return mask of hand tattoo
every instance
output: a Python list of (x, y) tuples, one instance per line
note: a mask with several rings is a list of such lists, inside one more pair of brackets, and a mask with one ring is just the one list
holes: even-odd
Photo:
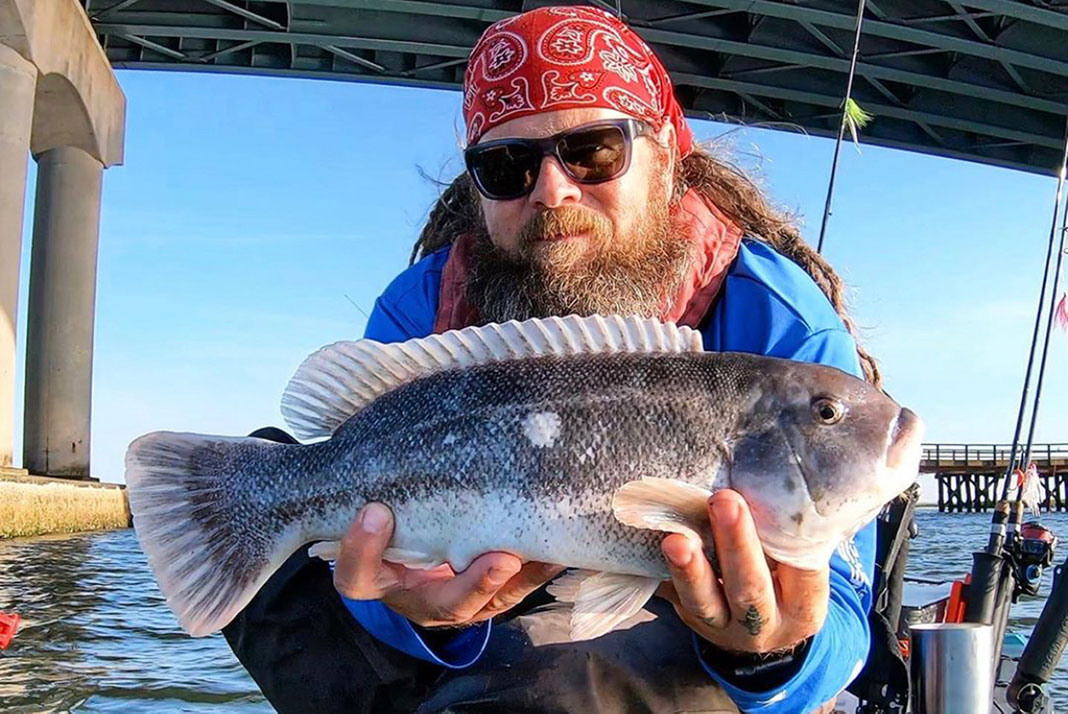
[(754, 605), (750, 605), (743, 620), (739, 620), (739, 624), (743, 625), (751, 636), (758, 636), (762, 630), (763, 626), (767, 623), (767, 619), (761, 617), (759, 612)]

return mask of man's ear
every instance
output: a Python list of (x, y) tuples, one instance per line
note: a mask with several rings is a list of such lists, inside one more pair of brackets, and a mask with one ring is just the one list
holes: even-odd
[(675, 127), (671, 122), (665, 121), (662, 127), (656, 134), (656, 140), (663, 147), (671, 149), (673, 154), (675, 153)]
[[(664, 169), (668, 177), (673, 177), (680, 158), (675, 142), (675, 126), (666, 120), (664, 124), (656, 134), (656, 141), (667, 153), (667, 164)], [(680, 197), (674, 195), (675, 191), (674, 180), (669, 183), (669, 200), (675, 200)]]

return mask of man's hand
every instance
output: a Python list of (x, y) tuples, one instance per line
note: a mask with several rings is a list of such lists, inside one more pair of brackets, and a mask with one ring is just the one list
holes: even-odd
[(827, 612), (829, 593), (829, 566), (817, 571), (806, 571), (768, 561), (762, 549), (750, 511), (739, 493), (731, 490), (720, 490), (709, 499), (709, 513), (721, 577), (717, 577), (699, 542), (684, 535), (672, 534), (663, 539), (662, 550), (668, 562), (673, 582), (662, 585), (658, 594), (672, 602), (681, 619), (699, 635), (723, 650), (766, 653), (791, 648), (820, 630)]
[(334, 587), (345, 597), (357, 600), (379, 600), (414, 624), (425, 627), (462, 626), (484, 621), (513, 607), (529, 594), (562, 571), (562, 567), (533, 562), (523, 564), (516, 556), (505, 553), (490, 553), (480, 556), (464, 571), (457, 575), (447, 563), (429, 570), (418, 570), (383, 561), (382, 556), (393, 534), (393, 518), (390, 509), (381, 504), (371, 503), (364, 507), (342, 540), (334, 571)]

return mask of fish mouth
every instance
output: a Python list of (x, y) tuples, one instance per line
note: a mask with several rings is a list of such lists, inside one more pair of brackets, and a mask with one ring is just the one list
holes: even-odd
[(924, 421), (908, 408), (901, 408), (897, 417), (890, 429), (888, 435), (888, 444), (885, 463), (887, 468), (894, 471), (917, 471), (921, 449), (920, 445), (925, 429)]

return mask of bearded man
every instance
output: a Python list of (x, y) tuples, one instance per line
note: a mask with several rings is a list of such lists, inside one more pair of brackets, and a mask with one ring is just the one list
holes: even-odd
[[(376, 303), (365, 336), (382, 341), (399, 341), (476, 324), (554, 315), (631, 314), (654, 316), (700, 329), (706, 349), (749, 352), (825, 364), (877, 381), (874, 363), (854, 344), (836, 276), (743, 176), (696, 145), (663, 67), (646, 44), (615, 17), (590, 7), (537, 9), (490, 26), (472, 53), (464, 83), (467, 171), (444, 193), (415, 249), (418, 260), (392, 282)], [(381, 559), (393, 530), (392, 512), (383, 504), (368, 504), (345, 537), (333, 571), (298, 552), (225, 632), (236, 653), (278, 709), (386, 711), (684, 711), (808, 712), (832, 701), (860, 671), (868, 651), (875, 526), (871, 524), (838, 550), (826, 568), (815, 573), (771, 562), (763, 554), (747, 504), (736, 491), (722, 490), (710, 498), (708, 512), (721, 574), (718, 578), (700, 544), (675, 533), (661, 544), (672, 578), (627, 626), (593, 641), (570, 643), (542, 588), (561, 568), (550, 564), (524, 563), (510, 553), (486, 553), (463, 572), (409, 570)]]

